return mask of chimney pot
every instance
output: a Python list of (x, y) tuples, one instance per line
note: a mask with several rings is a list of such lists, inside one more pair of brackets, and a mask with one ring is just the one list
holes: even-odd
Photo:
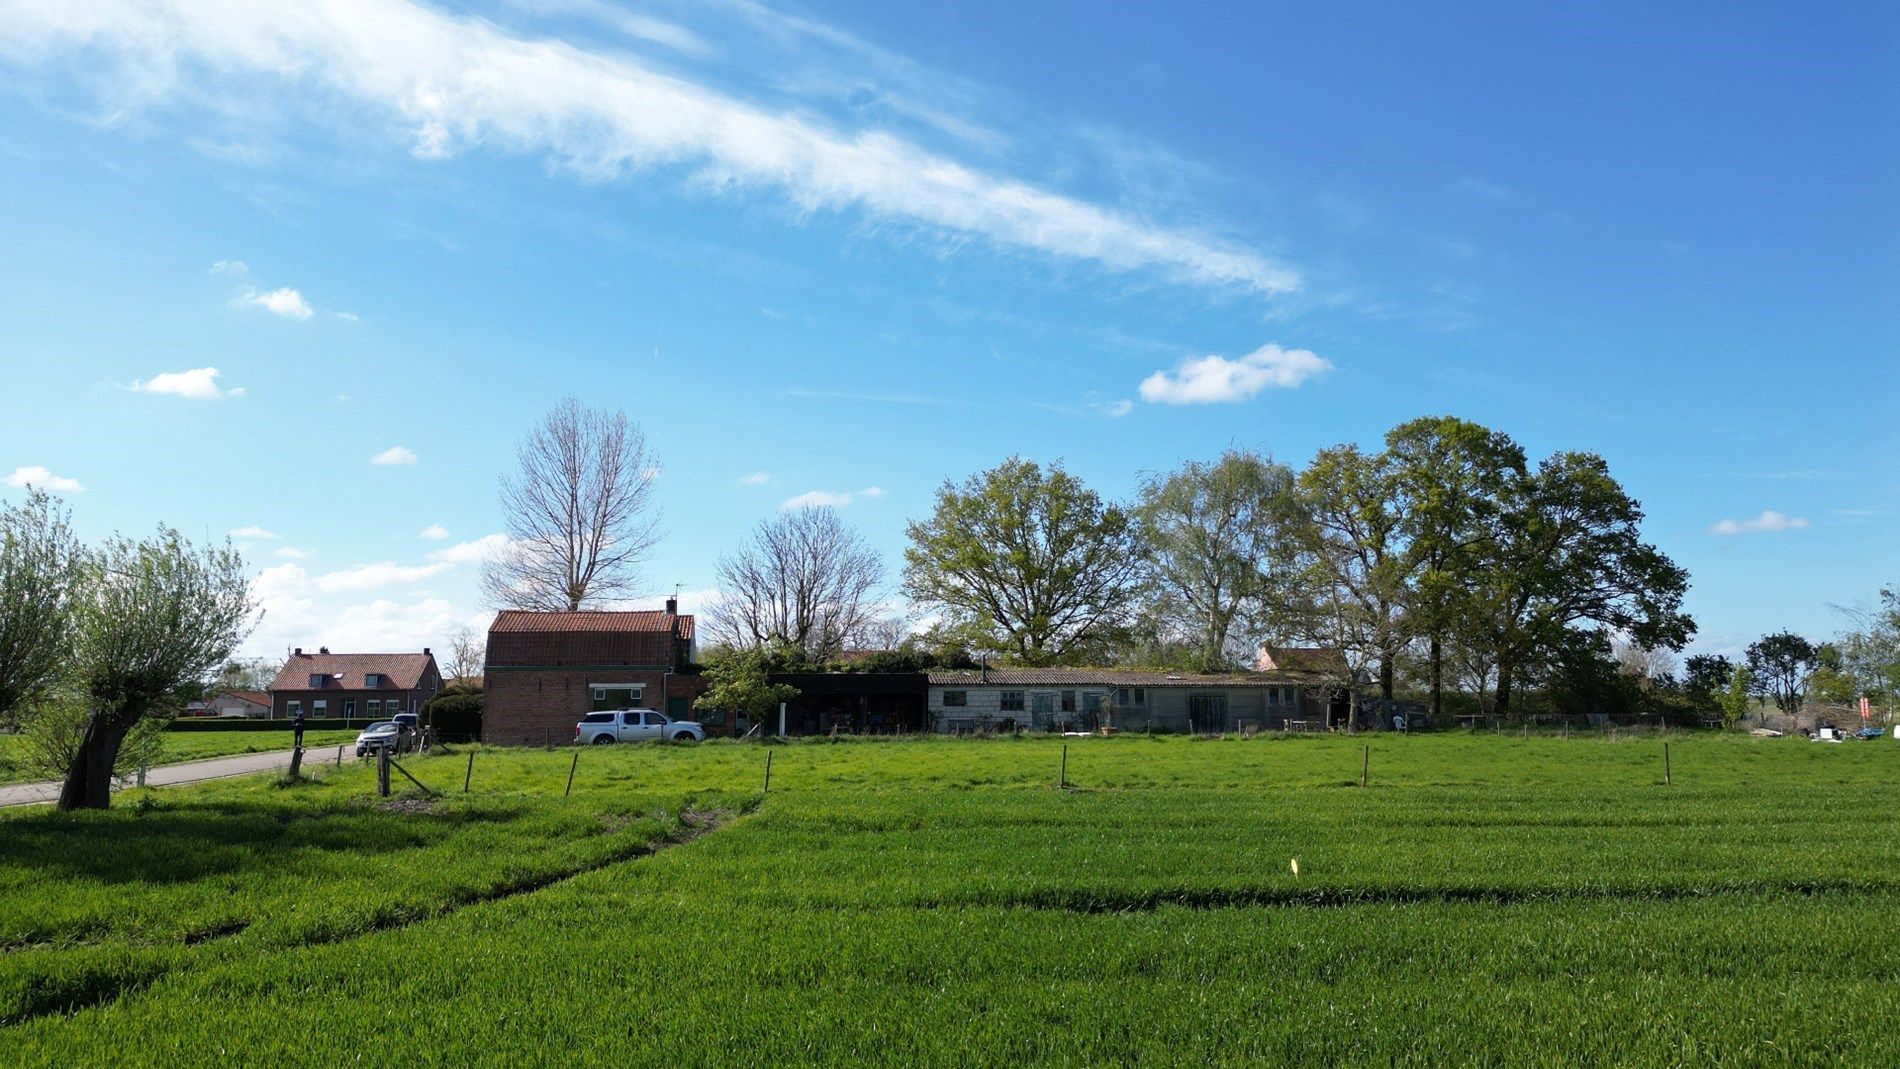
[(303, 656), (303, 650), (300, 646), (294, 649), (293, 654), (295, 656)]
[(431, 651), (429, 647), (423, 647), (421, 652), (425, 655), (431, 655)]
[(331, 652), (327, 646), (319, 647), (319, 654), (323, 655), (327, 655)]
[(676, 615), (678, 610), (678, 605), (677, 598), (669, 597), (665, 603), (665, 611), (669, 614)]

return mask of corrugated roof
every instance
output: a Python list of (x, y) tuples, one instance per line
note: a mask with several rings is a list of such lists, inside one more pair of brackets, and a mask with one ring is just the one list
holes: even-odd
[(675, 620), (681, 638), (691, 640), (694, 632), (694, 616), (676, 615), (662, 610), (545, 612), (522, 610), (504, 610), (497, 615), (490, 628), (491, 633), (609, 632), (616, 633), (673, 633)]
[(271, 684), (271, 690), (308, 690), (311, 675), (328, 675), (335, 681), (329, 686), (338, 689), (366, 689), (365, 673), (377, 673), (387, 677), (392, 688), (407, 690), (416, 688), (433, 659), (429, 653), (373, 653), (339, 654), (320, 652), (293, 654)]
[(1099, 669), (990, 669), (986, 674), (980, 670), (933, 671), (928, 674), (930, 684), (938, 686), (1062, 686), (1217, 687), (1273, 686), (1309, 682), (1311, 678), (1292, 672), (1260, 672), (1205, 674), (1144, 670)]

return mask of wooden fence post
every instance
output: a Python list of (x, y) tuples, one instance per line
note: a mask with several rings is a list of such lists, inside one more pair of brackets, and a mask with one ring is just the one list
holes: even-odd
[(1673, 784), (1670, 756), (1669, 742), (1663, 742), (1663, 752), (1665, 767), (1665, 783), (1668, 787)]
[(764, 774), (764, 783), (762, 794), (769, 794), (772, 766), (773, 753), (768, 748)]
[(389, 777), (390, 759), (389, 747), (385, 745), (378, 748), (378, 793), (380, 797), (388, 797), (390, 793), (390, 781)]
[(472, 770), (475, 753), (471, 748), (468, 757), (467, 766), (465, 772), (464, 793), (469, 792), (470, 781), (472, 777)]
[(570, 767), (570, 771), (563, 797), (568, 797), (570, 793), (576, 769), (578, 765), (579, 749), (577, 748), (574, 754), (573, 760)]
[(1362, 769), (1361, 787), (1364, 788), (1369, 785), (1369, 768), (1370, 746), (1366, 745), (1363, 750)]
[(1066, 789), (1066, 766), (1067, 744), (1062, 745), (1061, 761), (1059, 775), (1059, 789)]
[(289, 779), (295, 780), (300, 777), (302, 760), (305, 751), (300, 745), (293, 749), (292, 760), (289, 767)]

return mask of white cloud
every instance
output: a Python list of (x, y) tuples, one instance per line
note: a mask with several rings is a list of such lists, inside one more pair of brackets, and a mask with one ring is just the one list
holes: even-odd
[(245, 261), (238, 259), (222, 260), (214, 262), (210, 269), (210, 273), (225, 275), (237, 278), (245, 278), (249, 276), (249, 268)]
[(240, 388), (227, 391), (221, 389), (216, 381), (220, 373), (216, 367), (207, 367), (178, 372), (159, 373), (148, 380), (134, 382), (131, 387), (135, 391), (176, 396), (189, 399), (217, 399), (228, 396), (242, 396), (244, 391)]
[(774, 478), (769, 472), (759, 471), (744, 476), (737, 480), (740, 485), (749, 486), (764, 486), (773, 482)]
[(280, 656), (286, 647), (326, 645), (337, 651), (384, 651), (419, 650), (426, 645), (441, 650), (455, 629), (466, 624), (484, 632), (493, 614), (468, 610), (439, 595), (425, 592), (412, 596), (380, 594), (356, 601), (345, 592), (327, 594), (319, 590), (315, 580), (297, 563), (285, 563), (264, 568), (252, 583), (252, 594), (264, 612), (262, 622), (243, 646), (246, 656)]
[(1173, 372), (1158, 371), (1141, 381), (1138, 394), (1147, 402), (1175, 405), (1243, 402), (1269, 387), (1294, 388), (1333, 365), (1309, 350), (1285, 349), (1275, 344), (1268, 344), (1235, 360), (1216, 355), (1184, 359)]
[(10, 487), (25, 488), (32, 487), (55, 493), (80, 493), (85, 491), (85, 486), (75, 479), (54, 474), (44, 466), (20, 466), (5, 480)]
[(1764, 510), (1759, 516), (1740, 520), (1726, 518), (1711, 526), (1710, 532), (1719, 535), (1735, 535), (1748, 533), (1771, 532), (1808, 528), (1811, 524), (1806, 518), (1784, 514), (1773, 510)]
[(846, 508), (860, 497), (871, 499), (880, 498), (886, 495), (886, 491), (878, 486), (872, 486), (856, 492), (842, 492), (823, 490), (812, 490), (787, 499), (779, 504), (780, 511), (790, 511), (802, 508), (821, 507)]
[(450, 536), (449, 530), (444, 526), (438, 523), (431, 525), (420, 532), (419, 537), (425, 540), (438, 541), (446, 539)]
[(234, 529), (228, 532), (230, 538), (242, 539), (277, 540), (282, 536), (256, 525), (251, 525)]
[(507, 535), (498, 533), (470, 541), (465, 541), (428, 554), (430, 560), (454, 564), (479, 564), (508, 546), (510, 541)]
[(302, 320), (310, 319), (314, 311), (298, 290), (287, 287), (262, 292), (248, 289), (233, 301), (241, 307), (260, 307), (277, 315)]
[[(414, 155), (439, 160), (471, 147), (541, 156), (588, 179), (609, 179), (640, 170), (687, 167), (704, 189), (775, 189), (804, 212), (847, 210), (1058, 258), (1089, 261), (1114, 271), (1157, 270), (1179, 281), (1275, 293), (1298, 288), (1298, 275), (1249, 248), (1189, 230), (1172, 228), (972, 166), (879, 128), (837, 128), (803, 109), (758, 104), (645, 64), (633, 55), (511, 35), (490, 21), (396, 0), (370, 8), (340, 0), (279, 0), (208, 6), (186, 0), (19, 1), (12, 4), (5, 50), (28, 61), (81, 52), (118, 61), (117, 93), (132, 102), (257, 97), (261, 74), (297, 97), (355, 102), (411, 137)], [(355, 131), (363, 121), (342, 108), (325, 106)]]
[(319, 575), (309, 582), (316, 591), (327, 593), (342, 591), (374, 590), (393, 585), (413, 583), (442, 574), (454, 566), (446, 561), (416, 566), (399, 565), (393, 562), (381, 562)]
[(315, 555), (313, 551), (286, 546), (275, 550), (274, 555), (280, 558), (295, 560), (307, 559)]
[(1111, 418), (1118, 418), (1131, 413), (1134, 407), (1133, 401), (1125, 398), (1112, 401), (1098, 399), (1090, 402), (1090, 407), (1098, 413)]
[(418, 457), (414, 452), (404, 446), (393, 446), (369, 458), (371, 464), (381, 466), (414, 465), (418, 463)]

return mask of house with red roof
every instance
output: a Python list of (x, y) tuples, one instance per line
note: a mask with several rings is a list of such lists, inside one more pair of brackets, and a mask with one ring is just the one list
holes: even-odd
[(312, 719), (387, 719), (401, 712), (419, 713), (423, 704), (442, 688), (442, 678), (431, 651), (426, 647), (419, 653), (333, 653), (326, 646), (311, 654), (297, 647), (270, 686), (271, 715), (275, 718), (294, 717), (299, 712)]
[(488, 632), (482, 741), (492, 744), (569, 743), (581, 718), (592, 711), (641, 708), (660, 711), (675, 719), (693, 719), (692, 702), (703, 691), (703, 679), (693, 671), (695, 617), (677, 613), (677, 600), (669, 599), (661, 611), (551, 611), (505, 610), (497, 614)]

